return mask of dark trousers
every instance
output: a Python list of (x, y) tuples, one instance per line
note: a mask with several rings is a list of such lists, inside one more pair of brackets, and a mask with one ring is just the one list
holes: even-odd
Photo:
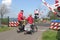
[(23, 30), (24, 30), (24, 26), (26, 26), (21, 24), (23, 24), (22, 21), (17, 21), (19, 22), (19, 26), (18, 29)]
[(34, 32), (35, 30), (33, 29), (36, 29), (36, 32), (38, 30), (37, 26), (32, 24), (31, 27)]
[(19, 26), (22, 26), (22, 21), (17, 21), (19, 22)]

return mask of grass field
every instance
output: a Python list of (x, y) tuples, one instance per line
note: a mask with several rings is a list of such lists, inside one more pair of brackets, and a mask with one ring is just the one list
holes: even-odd
[(57, 40), (59, 39), (56, 39), (60, 37), (59, 33), (60, 34), (58, 31), (50, 30), (46, 30), (48, 31), (43, 32), (42, 36), (42, 40)]
[(11, 28), (6, 26), (2, 26), (1, 28), (0, 26), (0, 32), (6, 31), (11, 29)]

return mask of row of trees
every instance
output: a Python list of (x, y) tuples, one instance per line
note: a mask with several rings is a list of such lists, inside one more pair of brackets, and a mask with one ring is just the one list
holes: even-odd
[[(50, 20), (55, 19), (60, 19), (59, 17), (56, 16), (58, 15), (56, 15), (51, 11), (48, 12), (48, 17), (50, 17)], [(57, 9), (54, 10), (57, 12)]]

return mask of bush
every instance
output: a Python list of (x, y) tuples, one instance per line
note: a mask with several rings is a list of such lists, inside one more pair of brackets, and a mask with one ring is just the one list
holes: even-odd
[(60, 29), (57, 33), (57, 39), (60, 40)]
[(2, 20), (2, 24), (3, 24), (7, 25), (8, 23), (8, 18), (3, 18)]

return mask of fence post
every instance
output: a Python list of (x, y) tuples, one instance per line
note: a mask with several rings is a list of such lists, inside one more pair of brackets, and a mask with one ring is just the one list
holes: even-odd
[(0, 19), (0, 27), (1, 25), (1, 17)]
[(8, 17), (8, 28), (9, 26), (9, 15)]

